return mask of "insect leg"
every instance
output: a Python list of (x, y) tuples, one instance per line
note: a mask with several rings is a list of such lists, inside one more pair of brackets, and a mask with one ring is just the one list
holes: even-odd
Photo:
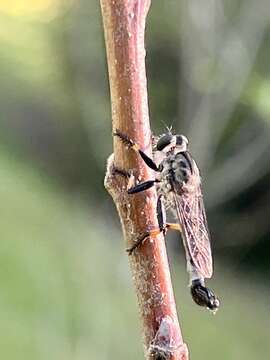
[(154, 236), (152, 237), (154, 237), (160, 234), (161, 233), (160, 229), (154, 229), (146, 233), (133, 244), (130, 248), (126, 249), (126, 250), (130, 256), (136, 248), (141, 245), (146, 238)]
[(127, 187), (128, 189), (132, 188), (135, 182), (135, 179), (131, 171), (128, 171), (123, 169), (117, 168), (115, 165), (113, 168), (113, 173), (114, 175), (118, 175), (123, 177), (129, 180), (128, 181)]
[[(161, 233), (162, 231), (165, 235), (166, 229), (166, 214), (162, 201), (162, 195), (159, 195), (157, 202), (157, 216), (159, 227), (158, 229), (154, 229), (150, 231), (143, 235), (140, 239), (135, 242), (133, 246), (127, 249), (127, 253), (128, 252), (130, 256), (134, 250), (148, 237), (155, 236)], [(144, 186), (144, 184), (149, 183), (150, 186), (146, 188), (148, 188), (154, 185), (155, 181), (156, 180), (151, 180), (138, 185), (132, 189), (137, 189), (140, 185)], [(139, 189), (137, 192), (141, 191), (145, 190), (145, 188), (143, 190)], [(131, 188), (129, 191), (132, 190)]]
[(182, 231), (181, 226), (180, 224), (176, 223), (166, 223), (166, 228), (168, 229), (175, 230), (180, 232)]
[(158, 235), (163, 232), (165, 234), (167, 230), (167, 229), (178, 230), (176, 231), (181, 231), (181, 226), (178, 224), (166, 223), (163, 228), (164, 229), (159, 229), (161, 228), (150, 230), (150, 231), (146, 233), (133, 244), (130, 248), (126, 249), (126, 250), (130, 256), (131, 255), (135, 249), (141, 245), (146, 238), (150, 237), (154, 237)]
[(135, 242), (133, 246), (127, 249), (126, 251), (131, 255), (136, 248), (148, 237), (154, 237), (160, 234), (161, 233), (166, 234), (167, 229), (178, 230), (176, 231), (181, 231), (181, 226), (178, 224), (170, 223), (166, 223), (166, 214), (164, 206), (162, 200), (162, 195), (159, 195), (157, 203), (157, 216), (159, 228), (151, 230), (142, 236), (139, 240)]
[(133, 186), (135, 181), (134, 177), (131, 172), (129, 172), (125, 170), (114, 167), (113, 170), (114, 174), (116, 174), (128, 179), (128, 187), (127, 185), (128, 190), (128, 194), (134, 194), (139, 192), (144, 191), (152, 187), (156, 183), (160, 181), (156, 179), (152, 180), (149, 180)]
[(153, 187), (156, 182), (159, 182), (159, 180), (155, 180), (150, 180), (143, 182), (128, 189), (128, 194), (133, 194), (141, 192), (146, 190), (152, 187)]
[(163, 232), (165, 235), (166, 229), (166, 213), (163, 202), (162, 201), (162, 195), (159, 195), (158, 197), (157, 204), (157, 208), (156, 210), (157, 214), (157, 218), (159, 226), (160, 232)]
[(113, 166), (113, 175), (115, 175), (116, 174), (128, 179), (133, 175), (130, 172), (123, 169), (118, 168), (115, 166)]
[(160, 232), (166, 233), (168, 229), (179, 231), (181, 232), (181, 225), (177, 223), (167, 223), (166, 220), (166, 213), (164, 205), (162, 201), (162, 199), (163, 195), (159, 195), (157, 203), (157, 216)]
[(120, 132), (117, 128), (113, 134), (113, 135), (119, 137), (123, 143), (132, 149), (139, 154), (144, 161), (146, 165), (152, 169), (153, 170), (158, 172), (160, 171), (158, 167), (150, 157), (143, 152), (140, 148), (138, 144), (137, 144), (126, 135), (121, 132)]

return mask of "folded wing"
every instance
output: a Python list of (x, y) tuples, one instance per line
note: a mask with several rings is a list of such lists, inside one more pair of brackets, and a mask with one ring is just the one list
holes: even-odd
[(182, 235), (186, 250), (188, 251), (193, 264), (198, 272), (205, 278), (211, 278), (213, 270), (212, 269), (212, 260), (210, 240), (210, 236), (207, 224), (205, 209), (202, 195), (201, 186), (198, 186), (195, 192), (184, 192), (180, 195), (175, 193), (175, 204), (179, 221), (182, 226)]

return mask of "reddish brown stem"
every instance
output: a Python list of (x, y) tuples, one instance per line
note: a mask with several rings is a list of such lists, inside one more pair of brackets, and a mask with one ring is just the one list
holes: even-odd
[[(136, 142), (147, 154), (151, 155), (151, 133), (149, 124), (145, 67), (145, 55), (144, 40), (145, 20), (150, 4), (150, 0), (100, 0), (103, 18), (109, 75), (111, 97), (113, 129), (118, 129)], [(183, 341), (179, 325), (173, 293), (164, 239), (161, 234), (154, 238), (147, 240), (129, 257), (132, 275), (137, 295), (142, 322), (146, 359), (176, 359), (188, 360), (188, 353), (187, 348)], [(114, 154), (109, 158), (107, 172), (105, 180), (105, 186), (113, 198), (118, 210), (122, 225), (127, 247), (131, 246), (148, 230), (157, 228), (156, 205), (157, 197), (155, 189), (148, 190), (141, 194), (128, 195), (126, 190), (127, 180), (114, 172), (114, 167), (125, 170), (132, 170), (136, 177), (140, 176), (144, 179), (154, 179), (154, 174), (132, 150), (125, 147), (118, 138), (114, 138)]]

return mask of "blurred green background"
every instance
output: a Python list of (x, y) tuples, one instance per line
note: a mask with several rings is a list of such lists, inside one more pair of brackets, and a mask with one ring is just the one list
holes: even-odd
[[(135, 295), (133, 291), (118, 218), (111, 200), (103, 187), (106, 158), (112, 152), (111, 121), (107, 72), (99, 1), (81, 0), (1, 0), (0, 5), (0, 133), (1, 141), (0, 164), (1, 228), (0, 257), (0, 358), (12, 360), (69, 359), (142, 359), (143, 355)], [(270, 323), (269, 284), (270, 182), (270, 9), (268, 1), (174, 0), (153, 0), (148, 19), (146, 40), (149, 99), (152, 129), (156, 133), (163, 132), (166, 124), (189, 137), (192, 153), (200, 166), (204, 182), (204, 193), (215, 258), (215, 275), (209, 284), (220, 297), (222, 305), (216, 317), (192, 303), (187, 287), (188, 283), (180, 238), (169, 234), (167, 243), (175, 291), (184, 337), (189, 346), (191, 359), (243, 359), (266, 358), (270, 351), (269, 333)]]

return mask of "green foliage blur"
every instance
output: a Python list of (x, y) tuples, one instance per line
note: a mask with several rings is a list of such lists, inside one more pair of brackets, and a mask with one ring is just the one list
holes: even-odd
[[(98, 1), (44, 0), (0, 2), (0, 141), (1, 240), (0, 245), (0, 358), (11, 360), (24, 359), (31, 360), (138, 359), (143, 357), (136, 301), (132, 286), (119, 223), (113, 204), (103, 186), (106, 159), (112, 150), (110, 103), (102, 24)], [(167, 243), (174, 287), (183, 333), (193, 359), (243, 359), (266, 358), (270, 351), (269, 334), (270, 322), (269, 313), (270, 190), (270, 91), (269, 60), (270, 8), (268, 2), (207, 0), (153, 0), (148, 19), (146, 36), (149, 101), (152, 128), (155, 133), (164, 132), (166, 124), (189, 137), (191, 150), (201, 169), (215, 264), (214, 278), (208, 282), (221, 299), (221, 308), (215, 316), (195, 305), (189, 295), (183, 250), (178, 236), (170, 235)]]

